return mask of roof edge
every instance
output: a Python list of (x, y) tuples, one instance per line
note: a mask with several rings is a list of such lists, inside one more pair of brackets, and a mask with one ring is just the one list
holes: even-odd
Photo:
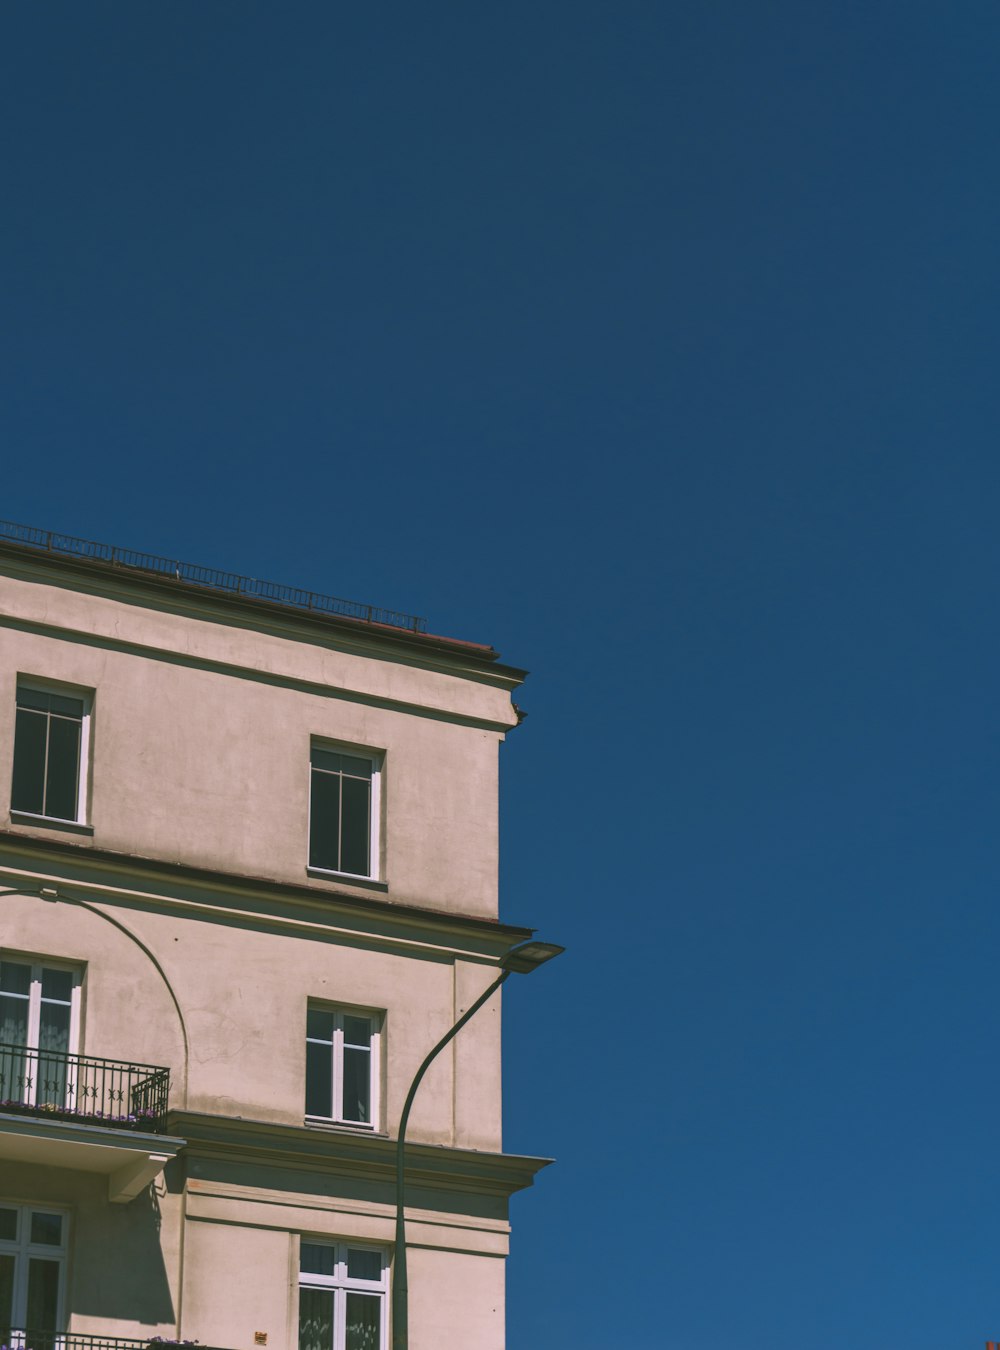
[(528, 671), (499, 663), (499, 651), (490, 645), (401, 627), (376, 620), (318, 611), (255, 594), (239, 594), (174, 575), (150, 572), (117, 560), (50, 553), (38, 547), (0, 537), (0, 555), (29, 561), (42, 567), (92, 577), (106, 577), (162, 593), (171, 593), (208, 600), (244, 613), (265, 613), (302, 623), (306, 627), (338, 631), (402, 646), (411, 650), (440, 653), (457, 656), (520, 681), (526, 677)]

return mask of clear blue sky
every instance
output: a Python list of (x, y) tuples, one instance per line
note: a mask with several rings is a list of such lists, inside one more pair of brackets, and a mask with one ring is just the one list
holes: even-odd
[(0, 20), (3, 516), (426, 614), (433, 630), (489, 641), (533, 673), (521, 699), (530, 716), (502, 751), (503, 914), (569, 946), (560, 962), (508, 991), (506, 1146), (560, 1159), (516, 1203), (510, 1282), (510, 1350), (885, 1350), (945, 1350), (1000, 1336), (1000, 851), (1000, 589), (998, 53), (1000, 14), (993, 0), (841, 0), (460, 4), (88, 3), (8, 5)]

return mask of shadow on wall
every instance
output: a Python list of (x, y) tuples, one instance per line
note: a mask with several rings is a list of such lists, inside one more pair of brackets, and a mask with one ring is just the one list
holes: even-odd
[(160, 1196), (155, 1185), (149, 1187), (128, 1204), (109, 1205), (103, 1193), (92, 1207), (81, 1202), (78, 1213), (79, 1240), (74, 1243), (72, 1280), (68, 1299), (70, 1315), (112, 1321), (131, 1322), (153, 1327), (176, 1323), (174, 1304), (161, 1247), (161, 1223)]

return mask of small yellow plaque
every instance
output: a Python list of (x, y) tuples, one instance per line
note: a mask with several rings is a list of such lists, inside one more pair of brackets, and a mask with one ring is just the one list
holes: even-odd
[(254, 1344), (258, 1346), (266, 1346), (268, 1337), (267, 1332), (255, 1331), (254, 1336)]

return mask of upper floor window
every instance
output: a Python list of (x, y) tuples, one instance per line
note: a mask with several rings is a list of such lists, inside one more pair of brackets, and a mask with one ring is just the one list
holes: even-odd
[(377, 876), (379, 851), (378, 831), (380, 770), (378, 759), (312, 744), (310, 765), (311, 779), (309, 837), (309, 867), (326, 871), (368, 878)]
[(71, 822), (83, 822), (85, 812), (88, 738), (89, 702), (82, 693), (45, 688), (20, 681), (17, 686), (13, 773), (11, 810)]
[(322, 1243), (303, 1239), (300, 1250), (299, 1299), (299, 1350), (386, 1350), (388, 1263), (385, 1250), (345, 1243)]
[(374, 1015), (310, 1004), (307, 1013), (306, 1075), (306, 1115), (315, 1119), (373, 1128), (378, 1118), (379, 1040), (378, 1020)]
[(24, 1345), (23, 1338), (10, 1336), (13, 1331), (30, 1329), (43, 1339), (63, 1330), (65, 1316), (63, 1307), (67, 1246), (67, 1215), (48, 1208), (0, 1203), (0, 1337), (4, 1346)]

